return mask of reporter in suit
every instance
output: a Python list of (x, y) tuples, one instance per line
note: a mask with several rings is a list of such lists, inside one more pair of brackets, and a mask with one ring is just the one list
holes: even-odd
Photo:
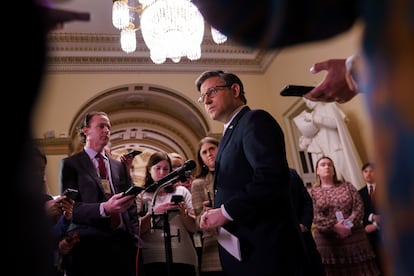
[[(378, 267), (382, 271), (380, 275), (384, 275), (383, 268), (382, 260), (383, 256), (383, 245), (381, 227), (381, 216), (378, 211), (377, 207), (374, 200), (375, 196), (376, 183), (375, 178), (375, 163), (368, 162), (362, 165), (362, 174), (365, 181), (365, 186), (358, 191), (362, 199), (364, 207), (363, 225), (368, 238), (374, 251), (376, 255), (376, 259)], [(372, 195), (370, 195), (369, 189), (372, 189)]]
[(215, 198), (214, 203), (215, 209), (210, 209), (201, 216), (200, 227), (206, 231), (213, 231), (222, 227), (229, 231), (239, 239), (241, 255), (240, 261), (234, 257), (220, 245), (219, 249), (220, 257), (224, 271), (230, 275), (303, 275), (304, 263), (306, 259), (299, 229), (290, 199), (289, 180), (290, 174), (286, 158), (284, 135), (278, 123), (268, 112), (261, 110), (251, 110), (246, 104), (245, 94), (241, 80), (234, 74), (221, 71), (209, 71), (201, 74), (196, 81), (196, 88), (201, 94), (198, 102), (203, 103), (206, 111), (212, 119), (223, 123), (226, 130), (221, 140), (216, 158), (214, 181)]
[[(136, 276), (136, 266), (138, 218), (134, 195), (122, 197), (122, 193), (131, 185), (131, 179), (125, 168), (121, 162), (104, 154), (104, 147), (109, 142), (111, 125), (107, 114), (103, 112), (92, 112), (87, 114), (80, 128), (80, 135), (85, 147), (82, 151), (62, 160), (60, 166), (61, 189), (72, 188), (79, 190), (79, 196), (73, 209), (73, 233), (77, 232), (80, 239), (71, 252), (71, 264), (68, 268), (67, 275), (109, 275)], [(100, 152), (104, 157), (105, 167), (104, 172), (99, 172), (99, 166), (96, 156)], [(110, 225), (114, 216), (117, 226)], [(108, 174), (104, 178), (102, 174)]]

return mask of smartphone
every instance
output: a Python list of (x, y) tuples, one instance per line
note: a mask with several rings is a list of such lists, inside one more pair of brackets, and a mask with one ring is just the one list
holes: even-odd
[(172, 195), (171, 202), (174, 202), (174, 204), (178, 204), (183, 201), (184, 201), (184, 197), (181, 195)]
[(67, 188), (62, 194), (62, 195), (66, 195), (66, 199), (68, 200), (71, 199), (76, 201), (78, 197), (79, 192), (78, 191), (78, 190), (70, 188)]
[(140, 192), (144, 190), (144, 188), (137, 186), (133, 185), (128, 188), (128, 189), (124, 191), (123, 196), (132, 195), (137, 196)]
[(287, 85), (281, 90), (280, 95), (283, 96), (292, 96), (301, 97), (306, 94), (314, 88), (316, 87), (312, 86), (296, 85), (295, 85)]
[(133, 150), (129, 152), (124, 155), (125, 157), (129, 157), (130, 156), (135, 157), (135, 156), (140, 154), (143, 152), (138, 150), (137, 150)]

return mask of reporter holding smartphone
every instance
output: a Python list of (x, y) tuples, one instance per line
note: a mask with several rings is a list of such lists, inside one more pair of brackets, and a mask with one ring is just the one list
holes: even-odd
[(68, 231), (72, 222), (73, 208), (75, 201), (71, 199), (67, 199), (67, 195), (62, 195), (55, 198), (45, 193), (45, 206), (46, 214), (51, 218), (54, 247), (53, 262), (53, 275), (58, 276), (63, 276), (64, 274), (66, 261), (64, 261), (67, 254), (69, 254), (72, 249), (79, 240), (76, 233), (69, 233)]
[[(183, 186), (172, 183), (157, 192), (157, 188), (152, 185), (172, 172), (172, 166), (171, 161), (167, 153), (159, 151), (152, 153), (146, 165), (146, 173), (144, 183), (146, 190), (140, 193), (137, 198), (137, 206), (139, 211), (141, 228), (140, 235), (144, 245), (142, 249), (145, 272), (145, 276), (172, 275), (178, 275), (195, 276), (196, 274), (198, 263), (197, 255), (191, 239), (190, 233), (196, 230), (195, 219), (193, 215), (192, 200), (191, 194), (189, 190)], [(164, 237), (171, 235), (171, 239), (165, 243)], [(172, 252), (172, 259), (167, 258), (167, 252)], [(169, 233), (165, 232), (166, 230), (165, 226), (169, 226)]]
[[(52, 227), (53, 240), (53, 268), (51, 268), (51, 274), (57, 276), (64, 276), (64, 271), (60, 263), (62, 256), (70, 252), (77, 240), (77, 238), (70, 242), (66, 242), (67, 232), (68, 229), (72, 220), (74, 200), (68, 199), (66, 195), (61, 195), (55, 198), (45, 192), (43, 200), (46, 214), (50, 219), (50, 223)], [(34, 148), (35, 166), (35, 174), (38, 178), (39, 182), (43, 182), (43, 187), (46, 191), (45, 172), (47, 164), (47, 156), (38, 148)]]
[(123, 164), (119, 161), (106, 154), (104, 148), (109, 143), (111, 125), (108, 114), (98, 111), (93, 111), (85, 115), (79, 127), (79, 134), (84, 147), (81, 151), (62, 160), (60, 166), (60, 178), (62, 190), (72, 188), (79, 191), (78, 201), (74, 204), (73, 215), (74, 231), (78, 232), (80, 241), (76, 244), (70, 253), (71, 263), (67, 270), (67, 276), (92, 275), (111, 275), (136, 276), (138, 245), (138, 217), (136, 212), (135, 199), (133, 195), (123, 196), (123, 192), (131, 186), (131, 179)]
[(143, 152), (137, 150), (133, 150), (129, 152), (120, 156), (120, 160), (123, 165), (124, 165), (127, 172), (131, 178), (132, 185), (133, 183), (134, 185), (134, 180), (132, 175), (133, 173), (133, 161), (135, 157)]

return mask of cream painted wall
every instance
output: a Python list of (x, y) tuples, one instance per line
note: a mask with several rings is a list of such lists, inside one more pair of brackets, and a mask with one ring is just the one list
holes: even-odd
[[(34, 134), (35, 138), (42, 138), (45, 131), (54, 130), (57, 135), (68, 132), (72, 119), (85, 102), (102, 92), (116, 86), (131, 83), (150, 83), (163, 86), (179, 92), (196, 101), (198, 96), (193, 82), (201, 71), (188, 74), (142, 74), (121, 73), (113, 74), (67, 73), (54, 73), (46, 75), (43, 89), (38, 101), (33, 117)], [(344, 58), (358, 50), (361, 27), (357, 25), (352, 31), (327, 41), (316, 43), (311, 43), (284, 49), (277, 56), (264, 75), (252, 74), (238, 74), (244, 83), (249, 106), (253, 108), (262, 108), (270, 112), (285, 129), (283, 114), (298, 98), (282, 98), (278, 92), (288, 83), (296, 84), (315, 85), (324, 77), (323, 73), (313, 75), (309, 73), (309, 69), (313, 63), (330, 58)], [(371, 155), (371, 131), (369, 118), (365, 108), (364, 95), (359, 95), (350, 102), (340, 106), (350, 119), (349, 128), (363, 162), (369, 159)], [(62, 156), (49, 157), (49, 164), (47, 170), (47, 179), (53, 182), (58, 180), (58, 163)], [(222, 132), (222, 124), (210, 121), (212, 132)], [(288, 161), (292, 165), (292, 153), (287, 146)], [(52, 185), (49, 189), (52, 193), (57, 193), (59, 187)]]
[[(323, 71), (315, 75), (311, 74), (309, 70), (314, 63), (332, 58), (345, 58), (354, 53), (359, 51), (360, 39), (362, 32), (362, 24), (356, 24), (353, 29), (348, 32), (326, 41), (304, 44), (288, 48), (282, 49), (266, 72), (266, 81), (270, 87), (269, 92), (269, 98), (273, 99), (272, 113), (285, 129), (284, 122), (280, 116), (289, 109), (292, 104), (298, 100), (294, 97), (280, 97), (279, 92), (285, 85), (290, 84), (316, 85), (324, 78), (325, 74)], [(366, 109), (364, 96), (360, 94), (347, 103), (339, 105), (347, 116), (349, 120), (348, 126), (355, 144), (359, 152), (362, 162), (369, 160), (373, 155), (372, 142), (372, 133), (371, 124), (368, 113)], [(287, 147), (289, 164), (292, 164), (292, 154)]]
[(59, 168), (59, 164), (60, 160), (67, 156), (64, 155), (49, 155), (47, 156), (48, 164), (47, 162), (46, 183), (46, 192), (52, 195), (58, 195), (60, 190), (59, 187), (59, 174), (58, 176)]

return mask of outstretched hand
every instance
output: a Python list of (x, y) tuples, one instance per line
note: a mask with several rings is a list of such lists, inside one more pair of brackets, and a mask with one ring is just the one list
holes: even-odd
[(306, 98), (313, 101), (332, 102), (344, 103), (352, 99), (358, 92), (356, 84), (351, 75), (346, 68), (345, 59), (330, 59), (325, 61), (314, 64), (310, 70), (312, 74), (316, 74), (322, 71), (327, 71), (325, 78), (312, 90), (303, 96)]

